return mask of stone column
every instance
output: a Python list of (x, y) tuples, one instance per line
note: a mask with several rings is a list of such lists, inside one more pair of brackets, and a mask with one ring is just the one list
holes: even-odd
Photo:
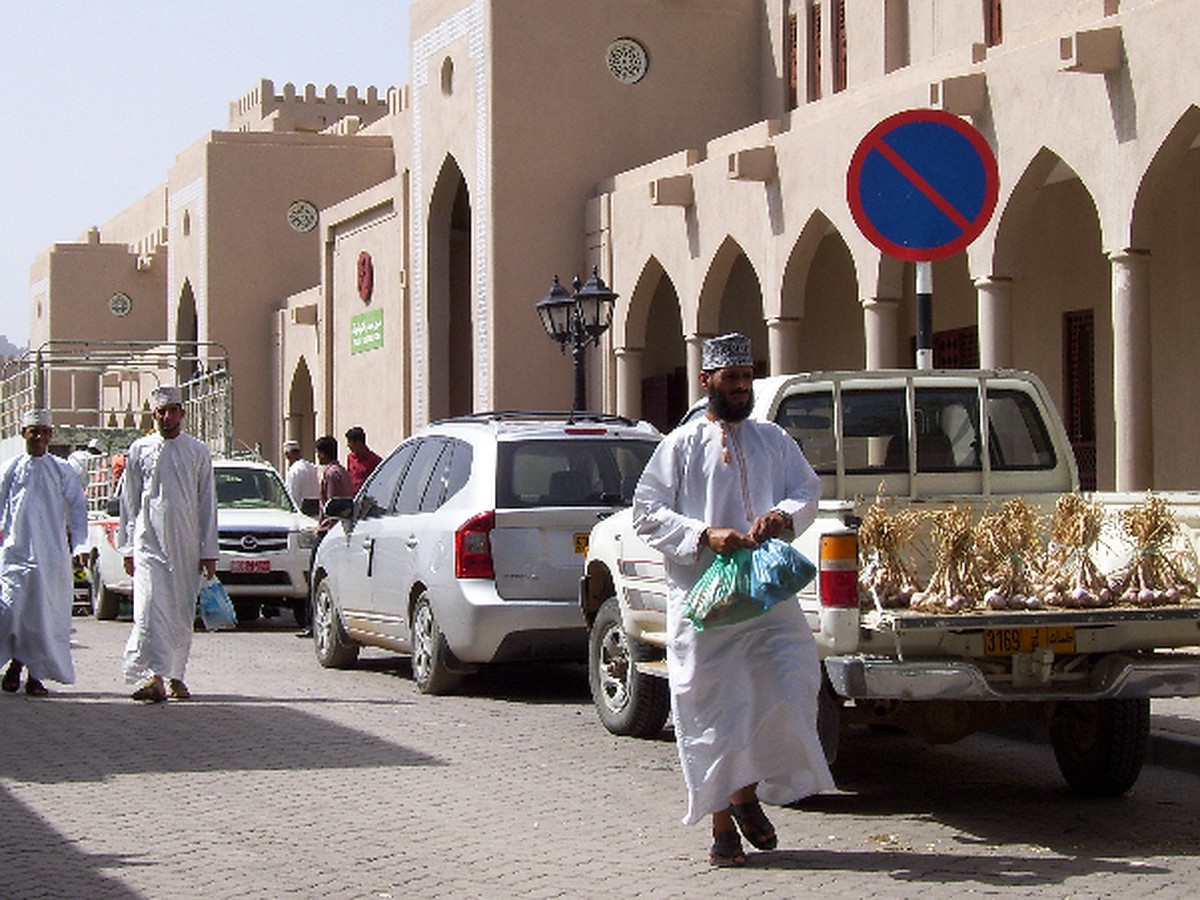
[(702, 398), (702, 394), (699, 378), (702, 364), (702, 345), (704, 340), (711, 336), (707, 334), (693, 334), (685, 337), (687, 359), (688, 399), (689, 405)]
[[(863, 314), (863, 323), (866, 348), (866, 357), (864, 361), (866, 370), (874, 370), (899, 367), (901, 364), (898, 358), (898, 322), (900, 301), (892, 298), (864, 298), (861, 302)], [(913, 365), (911, 359), (906, 365)]]
[(616, 374), (616, 410), (618, 414), (633, 419), (640, 419), (642, 415), (641, 392), (643, 350), (639, 348), (614, 348)]
[(1012, 294), (1013, 283), (1011, 278), (1000, 276), (991, 276), (974, 280), (977, 291), (977, 306), (980, 364), (982, 368), (1012, 367), (1013, 363), (1012, 336), (1013, 329)]
[(1116, 489), (1123, 491), (1143, 490), (1153, 487), (1153, 430), (1152, 411), (1149, 276), (1150, 253), (1132, 248), (1110, 253), (1112, 295), (1111, 300), (1113, 332), (1113, 384), (1115, 425)]
[(767, 322), (768, 338), (768, 371), (770, 375), (791, 374), (801, 370), (801, 358), (799, 341), (801, 330), (802, 320), (791, 318), (769, 318)]

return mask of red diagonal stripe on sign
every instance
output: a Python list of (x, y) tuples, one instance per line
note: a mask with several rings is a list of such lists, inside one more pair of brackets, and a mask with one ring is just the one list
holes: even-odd
[(970, 228), (970, 222), (944, 197), (914, 169), (892, 148), (885, 141), (881, 140), (875, 144), (874, 149), (878, 150), (893, 166), (957, 226), (964, 232)]

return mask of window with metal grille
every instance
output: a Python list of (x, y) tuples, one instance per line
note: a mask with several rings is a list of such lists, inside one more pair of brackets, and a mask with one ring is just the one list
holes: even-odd
[(839, 92), (845, 90), (848, 83), (848, 62), (845, 0), (834, 0), (834, 8), (836, 35), (834, 46), (833, 92)]
[[(979, 368), (978, 326), (970, 326), (962, 328), (945, 330), (936, 332), (932, 335), (933, 348), (933, 366), (938, 369)], [(916, 339), (914, 335), (910, 341), (912, 357), (916, 355)]]
[(821, 99), (822, 59), (821, 51), (822, 35), (821, 6), (820, 0), (810, 0), (807, 9), (808, 24), (807, 45), (807, 100), (814, 101)]
[(1069, 439), (1075, 454), (1082, 489), (1095, 490), (1097, 474), (1095, 388), (1095, 334), (1093, 309), (1070, 311), (1063, 314), (1064, 417)]
[(796, 109), (799, 102), (799, 80), (798, 17), (794, 12), (788, 15), (786, 34), (786, 49), (788, 80), (788, 109)]
[(984, 32), (985, 42), (988, 47), (995, 46), (1001, 43), (1003, 38), (1002, 27), (1002, 0), (983, 0)]

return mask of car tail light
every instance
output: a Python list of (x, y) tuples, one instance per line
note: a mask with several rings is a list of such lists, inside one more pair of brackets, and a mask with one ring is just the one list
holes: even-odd
[(462, 525), (455, 533), (455, 575), (459, 578), (479, 578), (494, 579), (494, 571), (490, 540), (490, 532), (495, 528), (495, 513), (490, 511), (474, 517)]
[(857, 535), (853, 532), (834, 532), (821, 535), (819, 547), (820, 597), (822, 606), (838, 608), (853, 608), (858, 606)]

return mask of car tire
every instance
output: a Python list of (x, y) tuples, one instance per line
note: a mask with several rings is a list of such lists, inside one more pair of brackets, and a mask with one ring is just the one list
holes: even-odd
[(1050, 727), (1051, 742), (1062, 775), (1072, 789), (1081, 795), (1095, 797), (1117, 797), (1131, 790), (1139, 775), (1146, 757), (1150, 733), (1150, 700), (1144, 698), (1059, 702)]
[(94, 561), (91, 570), (93, 612), (97, 620), (114, 620), (118, 617), (122, 596), (106, 588), (97, 565)]
[(327, 668), (350, 668), (356, 663), (359, 651), (359, 645), (351, 640), (343, 629), (333, 593), (327, 579), (322, 579), (317, 585), (314, 593), (312, 630), (316, 655), (320, 666)]
[(415, 604), (412, 616), (412, 649), (411, 664), (414, 681), (419, 691), (426, 694), (442, 694), (450, 692), (459, 684), (461, 677), (447, 667), (448, 647), (445, 637), (437, 623), (427, 593), (422, 593)]
[(233, 599), (232, 601), (237, 619), (239, 625), (256, 621), (259, 617), (261, 604), (258, 600), (243, 600)]
[(669, 686), (666, 678), (638, 672), (636, 662), (649, 661), (655, 652), (648, 646), (629, 639), (623, 628), (617, 598), (609, 598), (599, 609), (589, 632), (589, 656), (588, 667), (589, 683), (594, 705), (603, 724), (611, 733), (624, 736), (653, 737), (662, 731), (670, 710)]

